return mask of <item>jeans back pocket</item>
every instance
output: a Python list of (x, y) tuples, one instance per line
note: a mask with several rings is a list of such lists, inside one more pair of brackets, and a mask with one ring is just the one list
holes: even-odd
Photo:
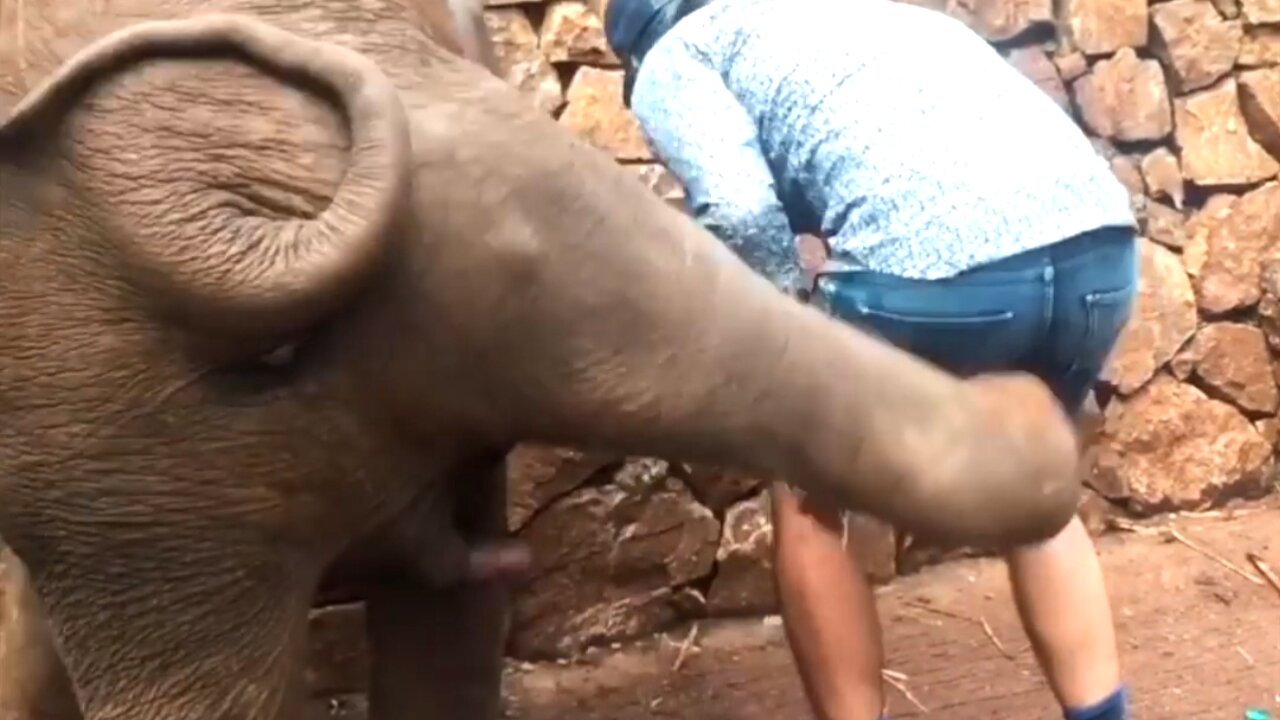
[(1118, 339), (1131, 317), (1136, 298), (1135, 286), (1130, 286), (1121, 289), (1089, 292), (1084, 295), (1084, 303), (1087, 323), (1085, 335), (1080, 351), (1079, 365), (1095, 367), (1100, 370), (1105, 364)]
[(899, 288), (859, 284), (856, 276), (840, 282), (828, 283), (823, 303), (831, 315), (954, 373), (965, 374), (1011, 368), (1033, 348), (1040, 326), (1038, 308), (1028, 308), (1023, 288), (946, 288), (916, 281), (900, 281), (908, 286)]

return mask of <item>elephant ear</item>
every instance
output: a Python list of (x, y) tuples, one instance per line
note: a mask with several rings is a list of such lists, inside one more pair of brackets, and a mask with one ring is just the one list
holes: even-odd
[[(129, 281), (164, 308), (203, 330), (236, 335), (281, 336), (295, 333), (332, 312), (361, 288), (384, 258), (410, 184), (408, 121), (394, 86), (372, 61), (351, 49), (306, 39), (245, 16), (213, 14), (181, 20), (140, 23), (104, 37), (75, 55), (19, 103), (0, 125), (0, 148), (56, 142), (77, 187), (101, 218), (101, 233)], [(283, 105), (300, 94), (313, 105), (319, 100), (339, 126), (338, 162), (330, 163), (333, 179), (324, 189), (314, 187), (324, 168), (287, 150), (292, 140), (316, 128), (289, 127), (285, 118), (254, 115)], [(121, 92), (128, 78), (167, 74), (182, 77), (154, 94)], [(217, 79), (203, 88), (198, 80)]]

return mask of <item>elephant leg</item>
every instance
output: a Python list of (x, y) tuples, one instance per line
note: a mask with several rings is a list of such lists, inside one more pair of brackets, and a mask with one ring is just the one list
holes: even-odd
[(505, 590), (495, 584), (489, 583), (443, 591), (407, 586), (378, 588), (368, 600), (368, 627), (373, 656), (369, 701), (370, 720), (420, 720), (426, 716), (434, 720), (494, 720), (499, 717), (503, 651), (507, 603)]
[(59, 656), (42, 606), (32, 586), (24, 565), (11, 550), (0, 546), (0, 720), (80, 720), (82, 716), (69, 678)]
[(73, 569), (56, 562), (47, 568), (32, 567), (32, 573), (87, 720), (293, 720), (303, 715), (303, 664), (309, 604), (316, 584), (304, 557), (288, 558), (236, 547), (232, 542), (204, 538), (195, 542), (174, 542), (170, 539), (111, 537), (78, 557)]
[[(418, 579), (407, 578), (399, 582), (382, 584), (371, 591), (367, 600), (367, 623), (373, 658), (369, 701), (371, 720), (416, 720), (428, 716), (435, 720), (494, 720), (499, 716), (503, 650), (506, 638), (510, 591), (503, 582), (471, 582), (444, 589), (429, 587)], [(461, 483), (467, 494), (460, 503), (458, 524), (469, 537), (495, 538), (505, 532), (505, 479), (500, 462), (496, 470), (488, 467), (474, 482)], [(422, 547), (420, 552), (433, 552), (431, 547)]]

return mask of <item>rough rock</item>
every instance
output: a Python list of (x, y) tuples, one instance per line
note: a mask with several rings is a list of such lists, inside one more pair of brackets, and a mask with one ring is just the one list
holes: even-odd
[(1091, 485), (1106, 497), (1127, 503), (1130, 510), (1141, 514), (1201, 508), (1224, 501), (1233, 496), (1254, 495), (1263, 489), (1273, 461), (1271, 446), (1240, 412), (1227, 403), (1209, 398), (1198, 389), (1162, 373), (1132, 398), (1113, 400), (1108, 406), (1099, 448), (1091, 474)]
[(1241, 12), (1239, 0), (1211, 0), (1214, 6), (1224, 19), (1233, 20), (1239, 18)]
[(1076, 427), (1079, 439), (1083, 447), (1087, 448), (1095, 444), (1105, 419), (1096, 385), (1086, 396), (1080, 407), (1075, 419)]
[(956, 3), (955, 0), (898, 0), (906, 4), (916, 6), (950, 15), (954, 17), (960, 16), (961, 20), (965, 15), (963, 8), (953, 7)]
[(1207, 258), (1209, 234), (1217, 225), (1225, 221), (1238, 200), (1237, 196), (1226, 193), (1216, 193), (1209, 197), (1199, 211), (1195, 212), (1187, 222), (1184, 230), (1185, 242), (1182, 254), (1183, 262), (1188, 274), (1194, 278), (1199, 276)]
[(625, 166), (637, 174), (642, 183), (666, 202), (679, 210), (685, 210), (685, 191), (681, 183), (669, 170), (659, 163), (639, 163)]
[(947, 543), (940, 543), (930, 539), (919, 538), (904, 532), (901, 537), (895, 562), (897, 576), (905, 576), (913, 574), (927, 567), (938, 565), (945, 562), (966, 558), (990, 556), (996, 554), (996, 548), (957, 546)]
[[(745, 614), (760, 614), (776, 612), (777, 604), (776, 588), (773, 573), (773, 535), (768, 491), (763, 491), (753, 497), (736, 504), (726, 513), (720, 549), (717, 554), (717, 572), (708, 596), (708, 612), (712, 615)], [(890, 525), (873, 517), (856, 513), (849, 513), (844, 517), (846, 550), (856, 561), (871, 582), (881, 584), (890, 581), (896, 574), (896, 554), (895, 533)]]
[(1157, 141), (1167, 136), (1174, 126), (1163, 70), (1156, 60), (1140, 60), (1131, 48), (1123, 48), (1111, 58), (1097, 62), (1090, 72), (1074, 82), (1071, 88), (1084, 125), (1099, 136), (1120, 141)]
[(1139, 162), (1132, 157), (1125, 155), (1116, 155), (1109, 162), (1113, 174), (1127, 189), (1131, 197), (1142, 197), (1145, 193), (1145, 180), (1141, 171)]
[(1247, 412), (1273, 414), (1280, 400), (1267, 343), (1262, 331), (1254, 326), (1233, 322), (1219, 322), (1207, 325), (1199, 330), (1183, 353), (1195, 375), (1216, 397), (1224, 398)]
[(623, 72), (619, 70), (607, 70), (585, 66), (576, 71), (567, 91), (567, 105), (559, 121), (592, 145), (613, 155), (616, 159), (630, 161), (651, 159), (650, 152), (637, 120), (626, 109), (622, 101)]
[(1148, 238), (1165, 246), (1176, 249), (1182, 248), (1186, 242), (1186, 219), (1181, 212), (1164, 204), (1152, 201), (1146, 204), (1143, 231)]
[(1240, 51), (1243, 35), (1243, 25), (1237, 20), (1224, 20), (1214, 5), (1206, 0), (1175, 0), (1151, 6), (1152, 48), (1163, 61), (1170, 74), (1176, 91), (1182, 93), (1207, 87), (1228, 73), (1232, 68)]
[(1060, 30), (1067, 35), (1075, 48), (1089, 55), (1109, 54), (1124, 48), (1140, 48), (1146, 46), (1148, 39), (1148, 8), (1145, 0), (1064, 0), (1061, 5)]
[(1175, 138), (1180, 149), (1184, 177), (1202, 186), (1250, 184), (1271, 178), (1280, 170), (1280, 165), (1250, 135), (1241, 109), (1235, 80), (1229, 78), (1212, 87), (1175, 100)]
[(613, 484), (634, 495), (644, 495), (652, 491), (670, 478), (677, 478), (673, 486), (688, 489), (668, 461), (650, 457), (629, 458), (613, 474)]
[(1171, 375), (1180, 381), (1186, 382), (1190, 380), (1195, 368), (1195, 357), (1184, 350), (1180, 352), (1169, 362), (1168, 368)]
[(671, 602), (681, 616), (687, 618), (699, 618), (707, 616), (707, 601), (701, 590), (692, 586), (685, 586), (674, 589)]
[(1113, 174), (1128, 191), (1130, 204), (1135, 213), (1140, 213), (1146, 202), (1144, 182), (1138, 162), (1131, 157), (1124, 155), (1117, 155), (1111, 159), (1109, 164)]
[(363, 603), (351, 603), (314, 609), (309, 616), (307, 664), (305, 668), (306, 686), (316, 695), (337, 695), (352, 694), (365, 691), (370, 667), (369, 649), (365, 632), (365, 613)]
[(1053, 61), (1063, 81), (1069, 83), (1084, 75), (1089, 69), (1088, 60), (1083, 53), (1077, 51), (1055, 56)]
[(1098, 493), (1090, 488), (1085, 488), (1079, 509), (1077, 513), (1085, 527), (1091, 536), (1098, 537), (1106, 532), (1110, 519), (1118, 514), (1115, 507)]
[(1178, 256), (1169, 250), (1142, 238), (1139, 242), (1141, 255), (1141, 271), (1138, 295), (1130, 321), (1118, 340), (1103, 378), (1123, 395), (1132, 394), (1148, 382), (1163, 365), (1170, 360), (1195, 332), (1198, 322), (1194, 292)]
[(1269, 26), (1246, 28), (1237, 62), (1241, 67), (1262, 67), (1280, 64), (1280, 27)]
[(1238, 76), (1240, 106), (1250, 134), (1272, 157), (1280, 157), (1280, 68), (1268, 68), (1245, 72)]
[(949, 14), (960, 19), (989, 41), (1002, 42), (1020, 35), (1035, 26), (1051, 24), (1054, 18), (1052, 0), (960, 0), (956, 2), (946, 2), (946, 8)]
[(757, 491), (763, 484), (762, 480), (742, 473), (726, 469), (702, 465), (691, 464), (683, 466), (681, 476), (701, 503), (716, 513), (724, 512), (732, 505)]
[(611, 484), (583, 488), (553, 503), (527, 525), (520, 535), (534, 550), (533, 579), (522, 588), (514, 609), (511, 642), (512, 654), (525, 659), (568, 655), (596, 642), (618, 640), (656, 631), (678, 618), (675, 587), (702, 579), (711, 573), (720, 537), (720, 525), (711, 512), (697, 502), (682, 483), (656, 470), (661, 464), (646, 465), (627, 464)]
[(725, 513), (722, 537), (716, 554), (717, 571), (707, 596), (707, 610), (710, 615), (767, 614), (777, 611), (777, 599), (773, 568), (773, 545), (774, 539), (768, 490), (734, 505)]
[[(1280, 238), (1280, 183), (1271, 182), (1244, 195), (1229, 204), (1223, 204), (1226, 209), (1204, 218), (1203, 261), (1194, 280), (1198, 303), (1202, 311), (1214, 315), (1252, 306), (1260, 299), (1260, 269), (1264, 260), (1269, 258)], [(1189, 236), (1186, 252), (1192, 249), (1191, 244), (1202, 236)]]
[(1244, 16), (1250, 25), (1259, 25), (1272, 24), (1280, 22), (1280, 0), (1240, 0), (1241, 9)]
[(1120, 154), (1115, 145), (1106, 139), (1097, 137), (1089, 137), (1089, 141), (1095, 152), (1101, 157), (1109, 161)]
[(1280, 352), (1280, 259), (1268, 258), (1261, 263), (1261, 295), (1258, 307), (1259, 324), (1267, 339), (1269, 345), (1275, 352)]
[(515, 448), (507, 457), (508, 528), (514, 532), (523, 527), (534, 514), (554, 500), (581, 486), (596, 473), (619, 459), (609, 454), (584, 452), (572, 449), (535, 444), (523, 444)]
[(1141, 161), (1141, 171), (1147, 193), (1153, 198), (1171, 200), (1175, 208), (1182, 210), (1185, 199), (1185, 189), (1180, 164), (1176, 156), (1168, 149), (1162, 146), (1144, 156)]
[(527, 93), (538, 108), (551, 114), (564, 104), (563, 89), (559, 76), (544, 55), (539, 51), (537, 34), (525, 13), (517, 7), (503, 7), (485, 10), (484, 19), (492, 41), (501, 76), (509, 83)]
[(1037, 46), (1015, 48), (1006, 55), (1007, 61), (1044, 91), (1057, 104), (1065, 110), (1070, 108), (1070, 100), (1058, 69), (1043, 49)]
[(1280, 440), (1280, 419), (1273, 417), (1267, 417), (1254, 422), (1254, 427), (1261, 437), (1274, 448)]
[(541, 29), (541, 48), (544, 55), (553, 63), (573, 62), (600, 65), (618, 65), (619, 61), (610, 49), (604, 35), (601, 17), (584, 2), (576, 0), (560, 0), (547, 6)]

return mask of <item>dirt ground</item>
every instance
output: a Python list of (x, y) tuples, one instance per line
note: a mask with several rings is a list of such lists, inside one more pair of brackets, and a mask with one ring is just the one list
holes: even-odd
[[(1280, 589), (1254, 584), (1170, 535), (1125, 534), (1106, 537), (1100, 543), (1112, 590), (1125, 667), (1134, 692), (1137, 717), (1147, 720), (1240, 719), (1248, 706), (1280, 711)], [(510, 716), (519, 720), (627, 720), (645, 718), (716, 720), (775, 720), (811, 717), (802, 697), (781, 628), (776, 621), (745, 620), (702, 626), (679, 671), (672, 669), (688, 629), (578, 665), (525, 667), (509, 676)], [(969, 719), (1061, 717), (1039, 675), (1011, 604), (1003, 566), (992, 560), (954, 562), (896, 582), (881, 594), (880, 605), (886, 628), (889, 668), (906, 677), (899, 682), (928, 712), (891, 688), (891, 708), (895, 717)], [(1182, 538), (1256, 575), (1245, 553), (1255, 552), (1280, 571), (1280, 509), (1258, 509), (1234, 518), (1179, 518), (1174, 524)], [(1011, 658), (1002, 653), (983, 628), (983, 619)]]
[[(1245, 553), (1255, 552), (1280, 573), (1280, 509), (1274, 501), (1268, 507), (1246, 509), (1229, 516), (1185, 517), (1135, 533), (1112, 534), (1099, 541), (1114, 603), (1127, 678), (1133, 689), (1138, 720), (1241, 720), (1247, 708), (1265, 708), (1280, 718), (1280, 590), (1250, 581), (1206, 554), (1211, 553), (1258, 578)], [(516, 720), (809, 720), (812, 716), (804, 702), (777, 618), (702, 623), (676, 671), (680, 650), (692, 627), (681, 628), (654, 639), (603, 652), (574, 664), (523, 665), (509, 672), (507, 717)], [(889, 669), (899, 674), (901, 690), (889, 689), (891, 709), (896, 718), (946, 718), (954, 720), (1061, 717), (1038, 672), (1011, 603), (1002, 564), (991, 559), (951, 562), (896, 581), (881, 593), (880, 606), (886, 629)], [(361, 716), (358, 701), (335, 701), (318, 715), (333, 718)], [(1175, 527), (1181, 539), (1173, 538), (1166, 528)]]

